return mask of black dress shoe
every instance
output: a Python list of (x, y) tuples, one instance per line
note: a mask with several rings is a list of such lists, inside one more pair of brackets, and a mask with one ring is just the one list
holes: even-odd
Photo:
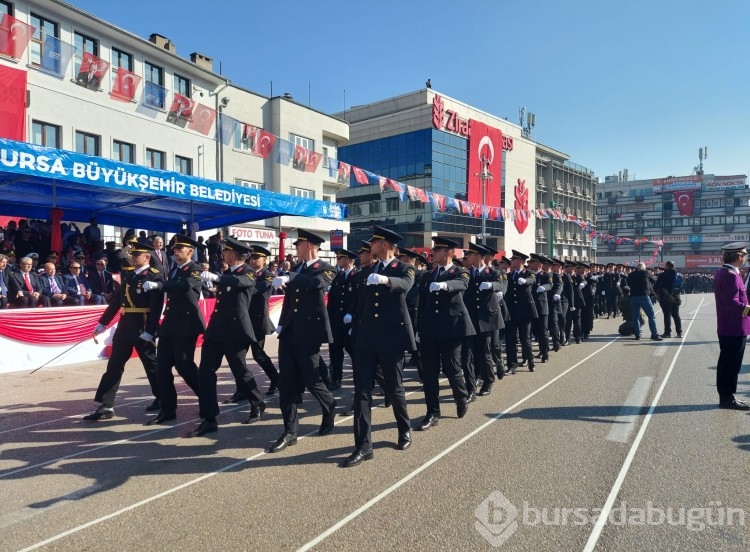
[(559, 343), (555, 343), (554, 345), (553, 343), (553, 348), (554, 352), (559, 352), (560, 348), (561, 348), (561, 344)]
[(653, 334), (650, 339), (653, 341), (663, 341), (663, 338), (657, 334)]
[(157, 398), (145, 409), (147, 413), (148, 412), (157, 412), (161, 410), (161, 402), (159, 398)]
[(477, 396), (475, 391), (473, 391), (469, 393), (469, 396), (467, 400), (469, 402), (476, 402), (476, 396)]
[(266, 403), (262, 402), (257, 406), (253, 405), (250, 412), (249, 417), (241, 423), (246, 425), (258, 422), (262, 420), (263, 414), (266, 408)]
[(671, 332), (665, 332), (660, 336), (663, 338), (670, 338), (672, 337)]
[(374, 454), (372, 448), (368, 449), (357, 449), (342, 463), (342, 467), (352, 467), (356, 466), (360, 464), (364, 461), (373, 459)]
[(318, 434), (321, 436), (325, 436), (330, 434), (334, 428), (334, 421), (336, 413), (335, 409), (337, 405), (334, 400), (331, 411), (330, 415), (324, 417), (320, 426)]
[(238, 404), (244, 401), (248, 400), (248, 398), (244, 393), (237, 391), (232, 395), (232, 397), (224, 401), (224, 404)]
[(268, 449), (268, 453), (273, 453), (280, 452), (287, 448), (287, 447), (295, 445), (297, 442), (297, 436), (286, 432)]
[(504, 369), (505, 368), (499, 368), (496, 375), (497, 375), (497, 379), (502, 380), (504, 377), (506, 373)]
[(265, 394), (265, 396), (271, 396), (275, 395), (278, 391), (277, 385), (271, 384)]
[(398, 442), (397, 446), (398, 450), (406, 450), (411, 447), (412, 441), (411, 436), (411, 432), (407, 432), (399, 435)]
[(736, 410), (745, 411), (750, 410), (750, 405), (749, 405), (743, 401), (735, 399), (730, 400), (732, 401), (720, 402), (719, 404), (719, 408)]
[(511, 366), (505, 374), (514, 375), (517, 373), (517, 370), (515, 366)]
[(298, 394), (295, 398), (294, 402), (295, 402), (296, 405), (300, 405), (304, 403), (303, 402), (302, 394)]
[(530, 362), (528, 368), (530, 373), (535, 371), (535, 363), (531, 362)]
[(468, 400), (466, 401), (462, 401), (457, 403), (456, 408), (457, 406), (457, 416), (459, 419), (464, 417), (468, 411), (469, 406), (469, 402)]
[(634, 340), (640, 340), (640, 336), (634, 336)]
[(110, 407), (106, 407), (102, 405), (98, 407), (95, 411), (83, 417), (83, 420), (88, 421), (96, 421), (106, 419), (111, 419), (115, 413), (114, 408)]
[(580, 338), (576, 338), (575, 340), (575, 344), (581, 344), (581, 340)]
[(432, 414), (427, 414), (419, 426), (419, 430), (425, 431), (438, 424), (439, 420), (439, 416)]
[(160, 411), (158, 415), (148, 420), (144, 425), (148, 426), (153, 425), (161, 424), (169, 421), (176, 420), (176, 412), (172, 411), (171, 412), (165, 411)]
[(480, 396), (486, 396), (490, 394), (492, 389), (492, 384), (488, 384), (490, 385), (483, 385), (478, 394)]
[(218, 425), (216, 420), (203, 420), (196, 428), (188, 433), (188, 437), (196, 437), (201, 436), (205, 434), (217, 432), (218, 430)]
[(676, 335), (677, 335), (677, 338), (682, 338), (682, 332), (680, 331), (678, 331)]

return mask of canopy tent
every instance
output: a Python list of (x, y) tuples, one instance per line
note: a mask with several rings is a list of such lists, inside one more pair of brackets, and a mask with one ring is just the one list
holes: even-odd
[(52, 208), (62, 209), (64, 220), (85, 221), (95, 216), (99, 223), (133, 228), (146, 227), (153, 230), (175, 232), (185, 224), (196, 223), (199, 228), (214, 228), (285, 215), (344, 220), (347, 208), (341, 204), (297, 197), (261, 190), (250, 189), (224, 183), (56, 149), (37, 146), (22, 142), (0, 139), (0, 211), (3, 215), (48, 219)]

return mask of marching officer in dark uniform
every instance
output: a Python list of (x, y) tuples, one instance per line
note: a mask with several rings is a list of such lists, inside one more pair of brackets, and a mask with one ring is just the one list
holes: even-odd
[(350, 313), (354, 295), (354, 278), (357, 273), (357, 269), (353, 267), (353, 260), (357, 258), (357, 254), (342, 248), (336, 252), (338, 271), (332, 282), (328, 294), (327, 308), (333, 339), (329, 346), (331, 381), (331, 392), (340, 389), (343, 373), (344, 351), (353, 359), (351, 332), (351, 323), (344, 322), (346, 315)]
[[(564, 263), (550, 258), (550, 276), (552, 287), (547, 293), (549, 310), (548, 327), (552, 339), (553, 349), (556, 352), (560, 350), (561, 343), (564, 342), (564, 336), (565, 316), (562, 298), (563, 282), (561, 270)], [(567, 304), (564, 308), (567, 309)]]
[(306, 387), (319, 403), (322, 410), (322, 422), (319, 429), (319, 435), (328, 435), (333, 431), (336, 403), (331, 393), (322, 382), (318, 367), (321, 344), (333, 341), (325, 303), (325, 294), (335, 275), (334, 267), (318, 258), (318, 250), (324, 239), (309, 231), (298, 229), (298, 237), (294, 243), (299, 263), (287, 276), (277, 276), (272, 283), (274, 287), (285, 286), (285, 295), (277, 331), (279, 335), (280, 406), (284, 422), (284, 433), (268, 450), (273, 453), (279, 452), (297, 443), (298, 417), (296, 399), (301, 389)]
[(596, 274), (590, 271), (590, 266), (584, 262), (580, 262), (578, 273), (583, 279), (586, 285), (581, 288), (584, 304), (581, 315), (581, 329), (583, 339), (588, 339), (589, 335), (593, 330), (594, 321), (597, 296), (597, 278)]
[(269, 316), (269, 299), (273, 292), (273, 280), (275, 275), (266, 267), (266, 263), (271, 254), (269, 250), (259, 245), (253, 245), (247, 262), (255, 274), (256, 284), (250, 302), (249, 312), (255, 338), (250, 344), (251, 356), (269, 378), (269, 386), (265, 396), (273, 396), (278, 391), (279, 374), (270, 357), (264, 352), (265, 337), (275, 332), (275, 328)]
[(249, 418), (244, 423), (253, 423), (261, 420), (265, 407), (263, 397), (251, 372), (246, 365), (247, 351), (255, 336), (250, 319), (249, 306), (256, 283), (255, 273), (246, 267), (245, 260), (250, 251), (248, 247), (233, 238), (227, 237), (222, 254), (224, 261), (229, 267), (221, 276), (205, 271), (200, 275), (203, 281), (213, 283), (217, 290), (215, 307), (205, 332), (198, 375), (199, 381), (199, 412), (203, 422), (187, 435), (192, 437), (214, 432), (219, 428), (216, 419), (220, 411), (217, 396), (217, 370), (221, 367), (223, 356), (226, 358), (240, 392), (247, 397), (252, 407)]
[(419, 430), (427, 430), (438, 423), (440, 415), (439, 386), (439, 376), (441, 367), (451, 386), (457, 409), (457, 416), (462, 419), (468, 411), (469, 397), (461, 365), (461, 346), (466, 337), (475, 335), (475, 331), (463, 300), (463, 295), (468, 286), (469, 272), (465, 269), (456, 265), (452, 261), (455, 249), (461, 247), (458, 243), (445, 237), (435, 236), (433, 242), (432, 257), (435, 267), (433, 271), (423, 276), (421, 284), (420, 305), (424, 305), (419, 314), (418, 333), (420, 339), (420, 351), (424, 373), (424, 388), (427, 413), (420, 425)]
[(495, 380), (494, 367), (495, 363), (492, 354), (492, 341), (494, 332), (504, 328), (504, 322), (498, 299), (497, 293), (507, 291), (507, 282), (498, 270), (483, 263), (489, 252), (484, 246), (469, 243), (467, 253), (470, 275), (468, 286), (463, 298), (473, 324), (476, 335), (470, 338), (472, 345), (472, 355), (475, 374), (481, 377), (483, 383), (477, 395), (485, 396), (490, 394)]
[(581, 290), (585, 285), (585, 279), (574, 271), (579, 268), (578, 262), (569, 261), (565, 264), (566, 274), (570, 281), (570, 286), (564, 286), (564, 291), (567, 295), (568, 303), (568, 314), (566, 320), (566, 340), (570, 342), (571, 336), (571, 325), (576, 345), (581, 343), (581, 314), (584, 303), (583, 295)]
[(372, 458), (371, 421), (372, 395), (377, 369), (381, 368), (385, 383), (385, 393), (390, 398), (398, 430), (398, 450), (407, 450), (412, 441), (403, 382), (403, 365), (405, 351), (416, 348), (413, 331), (405, 299), (406, 294), (414, 283), (414, 267), (395, 259), (396, 244), (403, 239), (399, 234), (375, 225), (370, 243), (375, 262), (362, 291), (362, 313), (357, 319), (357, 338), (355, 342), (357, 363), (354, 373), (355, 394), (354, 403), (354, 426), (355, 450), (343, 463), (343, 467), (352, 467)]
[[(412, 328), (416, 328), (419, 308), (420, 284), (422, 276), (427, 272), (416, 265), (418, 260), (422, 266), (428, 264), (427, 258), (423, 255), (415, 251), (407, 249), (399, 249), (398, 259), (413, 266), (415, 270), (414, 284), (409, 290), (406, 295), (406, 302), (412, 326)], [(415, 366), (421, 383), (423, 380), (423, 370), (418, 347), (411, 353), (411, 359), (404, 366)]]
[(198, 392), (198, 368), (193, 360), (198, 337), (205, 332), (205, 323), (198, 302), (201, 296), (201, 266), (191, 260), (198, 246), (197, 242), (188, 236), (179, 234), (174, 237), (172, 246), (176, 268), (175, 276), (170, 280), (162, 282), (145, 282), (142, 287), (147, 291), (158, 290), (166, 293), (167, 303), (164, 312), (164, 317), (158, 330), (159, 343), (157, 351), (159, 391), (161, 403), (161, 409), (157, 416), (148, 421), (146, 425), (160, 424), (176, 419), (177, 399), (172, 368), (175, 367), (178, 373), (197, 396)]
[(551, 278), (542, 269), (542, 264), (545, 259), (541, 256), (531, 252), (529, 263), (529, 270), (534, 274), (536, 282), (532, 292), (533, 299), (536, 307), (538, 317), (532, 320), (532, 330), (539, 344), (540, 362), (545, 363), (549, 360), (549, 346), (548, 325), (549, 309), (547, 293), (552, 289), (552, 285)]
[[(505, 374), (505, 368), (502, 356), (502, 344), (504, 341), (504, 331), (505, 325), (509, 319), (509, 312), (504, 296), (507, 291), (507, 271), (510, 265), (510, 260), (503, 255), (500, 260), (496, 263), (499, 274), (504, 287), (502, 291), (496, 292), (503, 325), (492, 334), (492, 356), (496, 367), (498, 379), (502, 379)], [(499, 251), (489, 246), (485, 246), (491, 254), (485, 257), (485, 264), (488, 266), (493, 266), (493, 261)]]
[(89, 421), (112, 418), (114, 414), (114, 400), (127, 362), (135, 349), (142, 363), (155, 399), (147, 409), (148, 412), (158, 410), (160, 406), (157, 372), (156, 347), (154, 341), (163, 305), (163, 294), (158, 292), (145, 293), (142, 286), (144, 282), (161, 282), (163, 279), (159, 272), (149, 266), (150, 253), (154, 248), (147, 244), (136, 243), (131, 250), (133, 270), (123, 272), (122, 285), (116, 291), (110, 304), (101, 317), (94, 331), (94, 336), (103, 332), (119, 310), (121, 316), (112, 341), (112, 351), (95, 396), (95, 401), (101, 404), (95, 411), (82, 419)]
[(509, 320), (506, 324), (505, 336), (506, 340), (506, 352), (509, 372), (514, 374), (518, 366), (517, 349), (517, 341), (521, 341), (522, 358), (529, 361), (529, 371), (534, 372), (535, 364), (532, 351), (532, 344), (531, 334), (532, 320), (538, 317), (532, 293), (532, 289), (536, 282), (534, 274), (523, 267), (529, 256), (512, 249), (511, 265), (508, 277), (508, 287), (505, 298), (509, 311)]
[(606, 305), (607, 318), (616, 317), (618, 313), (617, 304), (620, 294), (620, 275), (615, 273), (615, 263), (610, 263), (606, 265), (606, 271), (602, 277), (601, 281), (603, 289)]

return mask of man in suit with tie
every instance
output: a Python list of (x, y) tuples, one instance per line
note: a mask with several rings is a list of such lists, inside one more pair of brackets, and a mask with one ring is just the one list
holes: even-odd
[[(415, 251), (408, 249), (399, 249), (398, 259), (413, 266), (415, 270), (415, 279), (414, 284), (406, 294), (406, 302), (409, 313), (412, 328), (415, 329), (417, 323), (419, 308), (420, 284), (422, 276), (427, 272), (419, 267), (428, 265), (428, 259), (423, 255)], [(418, 347), (411, 352), (411, 357), (409, 361), (405, 363), (405, 366), (415, 366), (417, 370), (419, 381), (423, 382), (423, 368), (418, 349)]]
[(353, 281), (357, 271), (352, 262), (357, 258), (357, 254), (342, 248), (336, 252), (338, 271), (331, 284), (328, 294), (327, 310), (332, 332), (333, 342), (329, 345), (331, 380), (331, 392), (340, 388), (343, 375), (344, 350), (353, 359), (351, 332), (351, 320), (346, 321), (346, 315), (350, 313), (354, 294)]
[(56, 273), (56, 268), (52, 261), (44, 264), (44, 273), (40, 278), (42, 293), (42, 302), (45, 307), (63, 307), (67, 298), (66, 288), (62, 277)]
[(5, 254), (0, 254), (0, 309), (5, 309), (8, 305), (8, 279), (10, 272), (8, 265), (8, 258)]
[(82, 263), (75, 259), (68, 266), (70, 273), (64, 276), (64, 282), (67, 296), (72, 304), (78, 306), (84, 306), (88, 300), (94, 304), (103, 304), (102, 297), (98, 296), (94, 299), (89, 282), (86, 278), (81, 275), (82, 267)]
[(173, 267), (173, 262), (169, 257), (164, 249), (164, 239), (160, 236), (156, 236), (153, 241), (154, 251), (151, 257), (151, 263), (153, 267), (160, 271), (165, 278), (168, 277)]
[(435, 236), (433, 240), (432, 257), (435, 267), (432, 272), (423, 276), (421, 284), (420, 305), (424, 305), (419, 314), (418, 331), (418, 338), (424, 373), (424, 389), (427, 412), (418, 429), (425, 431), (438, 424), (440, 413), (439, 386), (439, 376), (441, 367), (451, 386), (456, 405), (458, 418), (463, 418), (468, 411), (469, 397), (461, 365), (461, 347), (466, 337), (475, 335), (475, 331), (462, 297), (468, 286), (469, 272), (464, 268), (453, 264), (454, 251), (461, 245), (447, 237)]
[(303, 229), (298, 229), (298, 237), (294, 243), (299, 263), (288, 275), (275, 277), (272, 283), (273, 287), (285, 286), (285, 295), (277, 331), (279, 335), (280, 406), (284, 422), (284, 433), (268, 450), (272, 453), (279, 452), (297, 443), (298, 419), (296, 399), (301, 389), (306, 387), (319, 403), (322, 410), (322, 422), (319, 429), (319, 435), (327, 435), (333, 432), (336, 402), (321, 379), (318, 367), (321, 344), (333, 341), (325, 303), (325, 293), (335, 275), (334, 267), (318, 258), (319, 247), (325, 240), (319, 236)]
[(548, 329), (552, 338), (553, 348), (555, 352), (559, 351), (564, 338), (564, 328), (565, 322), (562, 298), (563, 282), (561, 271), (564, 262), (553, 259), (546, 259), (550, 261), (550, 270), (549, 275), (552, 286), (547, 295), (549, 308)]
[(522, 351), (522, 359), (528, 362), (529, 371), (534, 372), (535, 364), (532, 351), (532, 341), (531, 336), (532, 320), (539, 317), (538, 315), (532, 293), (536, 283), (535, 275), (523, 267), (529, 256), (512, 249), (510, 271), (508, 277), (508, 285), (505, 300), (509, 310), (509, 319), (505, 326), (506, 350), (509, 372), (514, 374), (518, 366), (517, 347), (519, 339)]
[(218, 431), (216, 418), (220, 412), (217, 396), (217, 372), (225, 356), (239, 390), (251, 403), (251, 412), (245, 424), (261, 421), (265, 406), (262, 395), (253, 376), (246, 363), (247, 350), (255, 337), (249, 314), (250, 300), (256, 284), (256, 274), (244, 263), (251, 249), (233, 238), (226, 238), (222, 256), (229, 267), (220, 277), (207, 270), (201, 273), (201, 279), (214, 284), (217, 290), (215, 308), (206, 329), (198, 373), (199, 383), (199, 409), (202, 422), (188, 435), (194, 437)]
[(398, 431), (397, 449), (406, 451), (411, 445), (410, 419), (408, 415), (403, 380), (403, 366), (405, 350), (414, 350), (416, 345), (405, 298), (414, 281), (414, 268), (396, 259), (397, 243), (403, 239), (399, 234), (379, 226), (374, 226), (370, 246), (375, 263), (362, 292), (362, 311), (356, 322), (357, 326), (356, 352), (357, 364), (354, 374), (355, 395), (354, 400), (354, 430), (355, 450), (343, 463), (343, 467), (351, 467), (373, 458), (371, 426), (372, 393), (378, 368), (382, 369), (385, 385), (385, 393), (390, 398)]
[(548, 293), (552, 288), (552, 284), (550, 276), (542, 270), (542, 264), (545, 258), (532, 252), (528, 265), (529, 269), (535, 276), (536, 283), (532, 294), (536, 308), (538, 317), (532, 320), (532, 331), (539, 345), (539, 352), (540, 362), (545, 363), (549, 361), (549, 346), (548, 323), (549, 312)]
[(167, 302), (164, 312), (164, 317), (158, 329), (159, 342), (157, 351), (158, 367), (159, 397), (161, 401), (161, 409), (158, 415), (148, 421), (146, 425), (160, 424), (176, 419), (177, 396), (174, 384), (173, 367), (197, 396), (198, 394), (198, 368), (193, 360), (198, 337), (205, 332), (205, 324), (199, 303), (202, 282), (200, 265), (192, 261), (198, 243), (188, 236), (179, 234), (174, 237), (173, 250), (177, 268), (174, 278), (167, 281), (144, 282), (143, 287), (145, 291), (163, 291), (167, 297)]
[(95, 270), (89, 271), (89, 283), (92, 290), (92, 296), (97, 297), (97, 300), (106, 303), (110, 303), (115, 291), (115, 283), (111, 273), (106, 270), (107, 264), (107, 257), (103, 255), (95, 260)]
[(148, 413), (161, 408), (157, 372), (156, 346), (154, 341), (163, 305), (163, 293), (155, 291), (148, 292), (144, 291), (144, 284), (148, 282), (156, 283), (163, 281), (161, 274), (150, 266), (150, 255), (153, 249), (148, 243), (134, 244), (131, 254), (133, 270), (123, 273), (122, 285), (115, 293), (112, 301), (100, 318), (94, 332), (94, 336), (103, 332), (119, 311), (121, 316), (112, 339), (112, 351), (94, 398), (101, 405), (82, 419), (89, 421), (96, 421), (113, 418), (114, 414), (114, 402), (126, 364), (135, 349), (141, 361), (155, 399), (146, 409)]
[(19, 271), (10, 274), (8, 286), (8, 296), (11, 303), (15, 306), (21, 308), (33, 308), (38, 306), (41, 299), (41, 283), (38, 275), (32, 271), (33, 262), (31, 258), (27, 257), (22, 257), (19, 262)]

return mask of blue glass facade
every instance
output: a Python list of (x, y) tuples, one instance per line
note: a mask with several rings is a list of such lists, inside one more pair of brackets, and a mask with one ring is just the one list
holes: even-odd
[[(468, 140), (457, 135), (430, 128), (342, 147), (338, 151), (339, 160), (402, 183), (444, 195), (449, 198), (467, 199)], [(481, 219), (459, 214), (452, 207), (442, 213), (431, 205), (411, 201), (401, 202), (395, 192), (387, 191), (381, 195), (378, 185), (354, 187), (337, 194), (337, 201), (348, 204), (351, 224), (350, 243), (355, 243), (370, 236), (372, 224), (385, 225), (406, 237), (406, 247), (424, 247), (424, 232), (458, 235), (481, 233)], [(503, 236), (503, 221), (486, 221), (487, 232), (495, 238)], [(505, 152), (503, 152), (503, 169), (505, 166)]]

